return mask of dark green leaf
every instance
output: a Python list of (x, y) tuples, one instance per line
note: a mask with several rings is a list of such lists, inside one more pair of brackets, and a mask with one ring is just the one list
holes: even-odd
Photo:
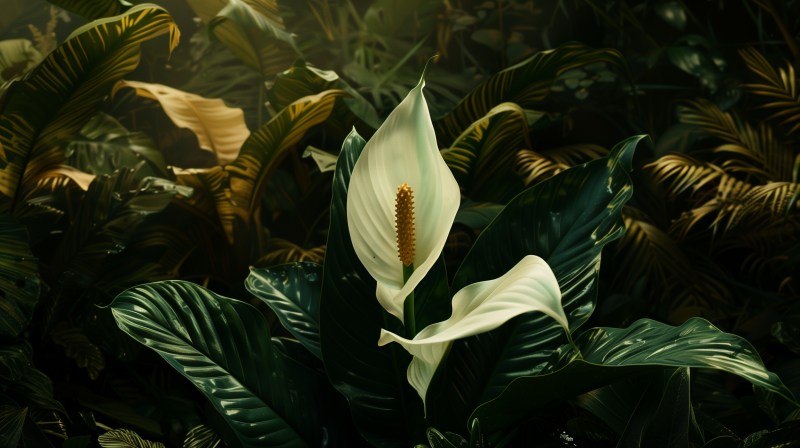
[(263, 269), (252, 269), (245, 282), (248, 291), (266, 303), (278, 316), (283, 326), (309, 350), (318, 358), (323, 359), (319, 344), (319, 300), (322, 283), (322, 266), (314, 263), (303, 262), (281, 265)]
[(469, 448), (468, 442), (456, 434), (447, 432), (443, 434), (434, 428), (429, 428), (426, 433), (427, 434), (427, 438), (431, 448)]
[(569, 345), (564, 345), (546, 362), (541, 364), (536, 375), (517, 378), (495, 399), (482, 405), (473, 413), (472, 418), (480, 418), (484, 431), (492, 433), (512, 428), (528, 415), (573, 396), (631, 376), (666, 367), (702, 367), (718, 369), (733, 373), (782, 396), (797, 405), (792, 394), (774, 373), (767, 371), (752, 345), (740, 337), (722, 332), (705, 320), (693, 317), (680, 326), (673, 327), (646, 319), (639, 320), (626, 329), (596, 328), (583, 333), (575, 342), (583, 357), (579, 359)]
[(325, 436), (325, 404), (308, 392), (308, 385), (292, 375), (279, 351), (271, 343), (268, 323), (257, 309), (246, 303), (219, 296), (193, 283), (172, 281), (155, 283), (132, 288), (117, 297), (110, 307), (119, 326), (138, 341), (153, 349), (205, 394), (230, 425), (245, 447), (285, 446), (290, 447), (317, 446)]
[[(500, 277), (527, 255), (537, 255), (545, 259), (555, 273), (562, 292), (562, 300), (573, 332), (588, 319), (595, 305), (601, 250), (605, 244), (620, 237), (623, 232), (622, 207), (632, 194), (632, 184), (629, 175), (634, 148), (642, 137), (633, 137), (616, 146), (609, 156), (567, 170), (526, 190), (511, 201), (478, 238), (456, 275), (451, 290), (453, 294), (469, 284)], [(538, 365), (547, 360), (551, 353), (567, 341), (562, 327), (551, 318), (541, 313), (529, 313), (513, 319), (496, 330), (456, 341), (446, 362), (442, 363), (429, 389), (428, 414), (432, 426), (442, 430), (463, 432), (470, 413), (479, 405), (497, 397), (514, 378), (535, 373)]]
[(483, 229), (488, 226), (491, 222), (502, 210), (504, 206), (500, 204), (485, 202), (474, 202), (470, 200), (463, 200), (453, 222), (463, 224), (473, 229)]
[(780, 424), (781, 421), (777, 407), (778, 407), (777, 397), (776, 393), (754, 383), (753, 387), (755, 398), (759, 408), (761, 409), (776, 426)]
[(41, 288), (39, 276), (38, 259), (32, 256), (29, 246), (29, 239), (27, 230), (10, 214), (1, 214), (0, 219), (0, 337), (10, 338), (16, 336), (25, 328), (32, 318), (33, 310), (39, 298)]
[(15, 381), (21, 379), (26, 373), (31, 366), (32, 347), (28, 342), (24, 341), (19, 343), (6, 346), (0, 349), (0, 378), (11, 381)]
[[(164, 435), (158, 422), (150, 418), (141, 415), (129, 404), (123, 401), (105, 397), (95, 394), (89, 389), (81, 385), (73, 383), (60, 383), (56, 382), (56, 387), (59, 397), (67, 398), (75, 401), (79, 404), (97, 413), (114, 419), (121, 425), (134, 428), (152, 435)], [(83, 415), (83, 418), (90, 427), (92, 429), (87, 417)], [(92, 425), (96, 424), (92, 415)]]
[(22, 406), (38, 409), (44, 409), (56, 411), (62, 415), (67, 415), (61, 403), (53, 398), (53, 387), (51, 381), (46, 375), (35, 368), (31, 367), (26, 371), (25, 376), (20, 379), (8, 384), (8, 388), (4, 392)]
[(77, 436), (75, 437), (71, 437), (65, 440), (61, 448), (86, 448), (91, 441), (91, 436)]
[(28, 408), (18, 408), (4, 405), (0, 407), (0, 448), (16, 448), (19, 441), (22, 435), (23, 424), (26, 418)]
[(133, 5), (124, 0), (47, 0), (58, 6), (76, 14), (90, 21), (113, 16), (121, 14)]

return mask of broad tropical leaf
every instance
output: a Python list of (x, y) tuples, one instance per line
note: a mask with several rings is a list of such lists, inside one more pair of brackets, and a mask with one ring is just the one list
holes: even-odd
[(242, 147), (237, 159), (230, 164), (206, 170), (185, 171), (177, 173), (179, 181), (187, 185), (198, 181), (212, 197), (213, 201), (229, 242), (233, 244), (237, 228), (241, 232), (249, 228), (253, 214), (258, 209), (265, 184), (279, 163), (302, 137), (309, 128), (326, 120), (332, 111), (334, 101), (345, 92), (338, 90), (329, 90), (313, 96), (302, 98), (286, 108), (258, 131), (250, 135)]
[(200, 148), (204, 149), (213, 153), (219, 165), (228, 164), (235, 160), (243, 143), (247, 140), (250, 134), (244, 120), (244, 114), (242, 109), (227, 107), (221, 99), (209, 99), (163, 85), (121, 80), (114, 87), (111, 93), (112, 97), (122, 88), (134, 88), (138, 96), (149, 98), (158, 101), (165, 112), (177, 127), (190, 129), (197, 137)]
[(749, 381), (781, 396), (798, 406), (792, 393), (775, 374), (766, 370), (755, 348), (743, 338), (722, 332), (703, 319), (693, 317), (680, 326), (673, 327), (646, 319), (639, 320), (626, 329), (596, 328), (583, 333), (574, 343), (580, 351), (580, 356), (568, 344), (553, 352), (551, 358), (538, 366), (534, 374), (516, 378), (497, 398), (481, 405), (470, 418), (478, 418), (485, 433), (496, 433), (512, 428), (530, 414), (571, 397), (631, 376), (666, 367), (698, 367), (718, 369), (739, 375)]
[[(118, 169), (137, 165), (140, 161), (139, 156), (145, 159), (153, 170), (162, 177), (166, 177), (167, 168), (162, 155), (157, 148), (155, 142), (144, 132), (130, 132), (114, 118), (102, 112), (97, 112), (84, 126), (75, 137), (70, 140), (66, 149), (66, 164), (87, 173), (95, 175), (111, 174)], [(86, 189), (82, 184), (81, 188)]]
[[(294, 41), (293, 35), (285, 30), (280, 15), (273, 13), (266, 8), (260, 8), (243, 0), (229, 0), (227, 4), (217, 13), (215, 18), (208, 22), (209, 32), (213, 32), (220, 40), (246, 64), (257, 71), (266, 79), (290, 67), (301, 54)], [(271, 2), (262, 2), (267, 5)]]
[(120, 15), (131, 7), (131, 3), (124, 0), (47, 0), (58, 6), (76, 14), (90, 21)]
[(278, 316), (284, 327), (314, 355), (322, 360), (322, 355), (319, 343), (319, 302), (322, 283), (322, 266), (314, 263), (305, 262), (280, 265), (264, 269), (252, 269), (245, 282), (247, 290), (267, 304)]
[(0, 211), (14, 210), (19, 204), (19, 194), (34, 183), (39, 174), (58, 166), (65, 158), (62, 140), (70, 138), (83, 127), (93, 114), (97, 105), (108, 93), (116, 81), (136, 67), (140, 58), (139, 46), (141, 42), (165, 33), (170, 33), (170, 51), (178, 44), (179, 33), (172, 19), (164, 9), (149, 3), (131, 8), (124, 14), (90, 23), (74, 31), (64, 44), (48, 55), (38, 67), (8, 86), (4, 93), (0, 121), (0, 158), (7, 164), (0, 173)]
[(514, 103), (503, 103), (491, 109), (488, 114), (468, 127), (447, 150), (442, 151), (442, 156), (458, 182), (464, 195), (474, 200), (504, 203), (523, 189), (522, 181), (510, 173), (518, 150), (532, 147), (528, 138), (528, 128), (525, 112)]
[[(618, 144), (609, 156), (567, 170), (526, 190), (512, 200), (480, 235), (455, 276), (451, 291), (458, 291), (468, 284), (500, 277), (527, 255), (537, 255), (546, 261), (555, 274), (562, 293), (561, 301), (573, 332), (589, 318), (595, 306), (601, 251), (604, 245), (620, 237), (624, 231), (622, 207), (632, 194), (632, 182), (629, 176), (634, 149), (642, 137), (632, 137)], [(454, 342), (447, 361), (441, 364), (429, 388), (427, 404), (429, 423), (438, 429), (461, 433), (466, 429), (468, 414), (478, 406), (498, 396), (514, 378), (530, 374), (567, 340), (563, 328), (550, 317), (539, 313), (527, 313), (511, 320), (496, 330)]]
[(0, 289), (3, 298), (0, 302), (0, 337), (13, 337), (20, 333), (27, 325), (32, 317), (34, 308), (39, 298), (41, 288), (40, 284), (38, 259), (32, 256), (29, 246), (29, 239), (27, 230), (10, 214), (0, 214)]
[(184, 441), (183, 448), (216, 448), (221, 443), (221, 439), (214, 433), (212, 429), (204, 425), (199, 425), (188, 432)]
[(471, 125), (489, 113), (492, 108), (504, 102), (516, 103), (522, 109), (535, 109), (535, 105), (546, 98), (552, 85), (559, 76), (569, 70), (593, 63), (606, 62), (617, 66), (627, 73), (627, 65), (622, 55), (614, 49), (596, 50), (579, 43), (571, 42), (562, 45), (555, 49), (541, 52), (520, 63), (506, 69), (492, 76), (463, 99), (448, 115), (434, 123), (439, 144), (448, 146)]
[(154, 350), (204, 393), (225, 419), (244, 447), (270, 447), (274, 446), (297, 447), (318, 446), (325, 436), (326, 404), (310, 391), (310, 385), (291, 374), (284, 358), (271, 341), (268, 323), (257, 309), (243, 302), (219, 296), (192, 283), (171, 281), (155, 283), (132, 288), (117, 297), (110, 307), (119, 326), (138, 341)]
[[(346, 209), (348, 188), (353, 168), (366, 143), (354, 130), (345, 141), (338, 160), (333, 182), (333, 198), (331, 204), (331, 225), (329, 230), (326, 257), (323, 271), (320, 310), (320, 338), (326, 371), (333, 385), (348, 398), (353, 421), (360, 432), (372, 445), (388, 447), (408, 447), (425, 441), (425, 426), (423, 418), (423, 404), (416, 392), (407, 382), (407, 369), (412, 357), (396, 343), (378, 347), (381, 328), (397, 333), (403, 332), (400, 321), (386, 312), (376, 299), (376, 282), (359, 260), (352, 245), (347, 225)], [(419, 328), (444, 320), (449, 316), (450, 312), (444, 263), (440, 259), (417, 288), (415, 303), (416, 322)]]
[(53, 398), (53, 386), (51, 380), (44, 373), (30, 366), (22, 377), (14, 381), (10, 381), (0, 380), (0, 385), (4, 390), (4, 394), (13, 400), (21, 406), (37, 409), (54, 411), (63, 416), (67, 415), (61, 403)]
[(98, 442), (102, 448), (164, 448), (163, 444), (156, 442), (152, 442), (141, 438), (136, 432), (125, 429), (117, 429), (104, 433), (98, 437)]

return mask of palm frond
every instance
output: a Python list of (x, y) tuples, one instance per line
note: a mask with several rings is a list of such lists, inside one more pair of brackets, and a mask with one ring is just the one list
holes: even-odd
[(683, 153), (671, 153), (646, 166), (645, 170), (650, 172), (656, 183), (664, 183), (672, 177), (672, 182), (665, 188), (670, 199), (674, 199), (680, 194), (690, 188), (695, 192), (705, 186), (726, 176), (724, 170), (718, 166), (711, 163), (704, 162), (698, 159)]
[(787, 62), (787, 69), (781, 68), (776, 72), (763, 55), (752, 47), (738, 50), (750, 70), (765, 80), (766, 84), (745, 84), (741, 86), (753, 94), (774, 98), (778, 100), (757, 107), (760, 108), (779, 110), (773, 114), (767, 120), (782, 118), (779, 126), (792, 126), (786, 133), (790, 134), (800, 129), (800, 94), (796, 87), (796, 77), (792, 64)]
[(523, 182), (526, 186), (546, 179), (575, 165), (607, 155), (608, 150), (598, 145), (592, 144), (580, 144), (561, 147), (537, 152), (525, 149), (518, 151), (514, 165), (514, 171), (523, 178)]
[(321, 264), (324, 258), (326, 245), (324, 245), (307, 250), (295, 244), (290, 241), (279, 238), (271, 238), (267, 244), (268, 253), (260, 258), (255, 264), (256, 267), (267, 267), (286, 263), (306, 261)]

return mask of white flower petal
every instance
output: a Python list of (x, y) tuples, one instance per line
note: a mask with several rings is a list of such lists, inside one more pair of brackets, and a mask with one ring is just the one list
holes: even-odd
[(472, 284), (459, 291), (453, 298), (453, 313), (448, 320), (431, 325), (422, 330), (413, 340), (409, 340), (382, 329), (379, 346), (385, 345), (391, 342), (397, 342), (415, 357), (409, 366), (407, 377), (410, 384), (416, 389), (424, 401), (427, 388), (433, 374), (443, 355), (453, 341), (492, 330), (518, 315), (533, 311), (540, 311), (552, 317), (568, 331), (569, 324), (561, 304), (561, 294), (555, 275), (545, 261), (536, 256), (528, 255), (503, 276), (497, 279)]
[[(382, 306), (390, 313), (403, 320), (403, 301), (434, 264), (442, 251), (459, 205), (460, 195), (458, 184), (439, 153), (434, 130), (422, 91), (424, 84), (423, 79), (389, 116), (366, 145), (353, 170), (348, 192), (347, 211), (349, 233), (357, 256), (378, 284), (376, 295)], [(414, 198), (415, 233), (416, 243), (413, 274), (404, 285), (402, 263), (399, 258), (396, 240), (395, 213), (396, 188), (405, 183), (412, 187)]]

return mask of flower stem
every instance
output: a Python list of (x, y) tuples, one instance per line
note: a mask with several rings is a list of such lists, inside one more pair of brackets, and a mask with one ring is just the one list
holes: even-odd
[[(404, 301), (404, 325), (405, 335), (407, 339), (412, 339), (416, 336), (415, 315), (414, 290), (413, 289)], [(412, 262), (410, 266), (403, 265), (403, 283), (406, 283), (414, 271), (414, 266)]]

